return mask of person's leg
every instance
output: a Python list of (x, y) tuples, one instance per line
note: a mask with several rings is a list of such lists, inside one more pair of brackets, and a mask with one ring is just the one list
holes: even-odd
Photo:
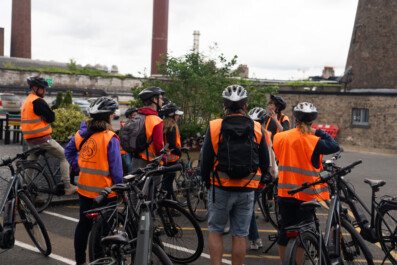
[(124, 154), (126, 155), (122, 155), (122, 160), (125, 165), (127, 170), (127, 174), (131, 174), (133, 170), (132, 163), (132, 155), (130, 154)]
[(208, 244), (210, 256), (211, 264), (214, 265), (220, 265), (222, 264), (223, 246), (223, 241), (222, 234), (212, 233), (214, 232), (209, 232), (208, 240)]
[(86, 251), (88, 239), (92, 224), (92, 220), (86, 218), (83, 212), (92, 208), (93, 199), (83, 196), (79, 194), (80, 216), (79, 221), (76, 227), (74, 239), (75, 257), (77, 265), (85, 263), (86, 259)]
[(248, 240), (250, 241), (250, 248), (255, 250), (262, 246), (262, 244), (258, 245), (256, 241), (259, 239), (259, 235), (257, 225), (255, 211), (255, 205), (258, 199), (260, 194), (261, 194), (261, 190), (256, 190), (254, 194), (254, 198), (252, 215), (249, 228)]
[(246, 252), (246, 239), (247, 238), (243, 237), (232, 236), (232, 265), (242, 265), (244, 261)]

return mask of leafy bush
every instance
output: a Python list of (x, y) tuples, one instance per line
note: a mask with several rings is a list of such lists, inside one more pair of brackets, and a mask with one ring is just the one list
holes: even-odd
[(191, 123), (186, 123), (181, 125), (180, 124), (179, 130), (180, 128), (180, 133), (182, 138), (195, 137), (197, 136), (197, 133), (199, 133), (204, 136), (206, 128), (197, 124)]
[(67, 90), (65, 94), (65, 96), (62, 103), (62, 106), (67, 107), (69, 107), (73, 103), (71, 91), (69, 90)]
[(52, 136), (55, 140), (60, 141), (64, 141), (70, 136), (74, 135), (80, 127), (81, 122), (86, 120), (87, 117), (79, 110), (78, 105), (76, 109), (73, 104), (70, 108), (61, 108), (54, 110), (56, 119), (52, 124), (53, 131)]
[(60, 91), (58, 91), (56, 98), (55, 105), (57, 106), (61, 106), (61, 105), (63, 101), (63, 93)]

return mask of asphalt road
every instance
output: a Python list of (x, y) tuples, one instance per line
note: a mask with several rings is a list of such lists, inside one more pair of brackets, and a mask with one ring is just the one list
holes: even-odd
[[(13, 264), (17, 265), (34, 264), (74, 264), (74, 257), (73, 238), (78, 216), (78, 207), (76, 203), (63, 203), (50, 206), (41, 216), (47, 228), (52, 244), (53, 249), (52, 253), (49, 257), (45, 257), (39, 254), (24, 229), (22, 224), (17, 224), (16, 235), (16, 243), (14, 248), (9, 250), (0, 250), (0, 264)], [(345, 152), (337, 163), (343, 167), (359, 159), (363, 160), (363, 164), (356, 167), (346, 178), (354, 185), (357, 192), (367, 203), (370, 199), (370, 190), (368, 185), (363, 183), (363, 178), (380, 179), (384, 179), (388, 184), (380, 189), (379, 196), (387, 194), (396, 196), (397, 178), (396, 168), (397, 156), (393, 155), (369, 154), (354, 152)], [(246, 257), (245, 264), (267, 264), (274, 265), (279, 264), (278, 252), (275, 245), (267, 254), (262, 251), (272, 243), (267, 238), (276, 232), (269, 223), (265, 223), (263, 218), (258, 211), (258, 224), (260, 235), (264, 243), (264, 248), (256, 251), (248, 250)], [(204, 252), (200, 258), (192, 264), (209, 264), (209, 258), (207, 244), (206, 240), (208, 235), (207, 226), (205, 222), (200, 224), (204, 234), (205, 244)], [(231, 235), (224, 235), (224, 264), (231, 264)], [(375, 264), (381, 264), (384, 255), (378, 246), (368, 243), (375, 260)], [(322, 209), (319, 213), (322, 223), (326, 217), (326, 209)], [(0, 145), (1, 155), (8, 151)], [(20, 148), (15, 145), (14, 149)], [(4, 185), (3, 181), (0, 185)]]

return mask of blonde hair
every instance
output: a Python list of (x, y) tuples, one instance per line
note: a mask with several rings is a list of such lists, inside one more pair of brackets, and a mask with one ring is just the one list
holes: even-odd
[(304, 122), (296, 120), (296, 126), (300, 131), (303, 134), (309, 134), (313, 133), (311, 131), (312, 122)]
[(86, 123), (87, 127), (87, 130), (91, 132), (98, 132), (106, 130), (109, 130), (115, 132), (115, 130), (110, 123), (104, 120), (98, 120), (94, 118), (89, 118)]
[(179, 135), (179, 129), (177, 124), (174, 118), (172, 117), (165, 117), (163, 121), (163, 134), (165, 134), (172, 130), (175, 126), (178, 133)]

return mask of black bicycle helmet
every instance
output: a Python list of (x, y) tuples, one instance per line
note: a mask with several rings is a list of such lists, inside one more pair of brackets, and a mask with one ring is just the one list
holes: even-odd
[(118, 105), (116, 101), (111, 98), (107, 97), (101, 97), (92, 102), (89, 108), (89, 112), (91, 116), (92, 115), (104, 113), (113, 113), (118, 107)]
[(176, 115), (183, 115), (183, 113), (184, 112), (180, 111), (180, 107), (178, 106), (174, 103), (169, 103), (167, 104), (162, 106), (161, 110), (160, 111), (161, 115), (167, 117), (172, 117)]
[(252, 120), (260, 122), (262, 124), (264, 122), (267, 115), (267, 113), (265, 109), (260, 107), (256, 107), (252, 109), (251, 109), (248, 114), (249, 116)]
[(309, 122), (314, 121), (317, 117), (318, 113), (316, 108), (312, 103), (304, 102), (300, 102), (302, 103), (298, 103), (294, 108), (293, 114), (297, 121), (305, 122)]
[(145, 102), (156, 96), (163, 95), (166, 93), (166, 92), (161, 89), (162, 88), (152, 86), (141, 91), (138, 95), (141, 100)]
[(30, 88), (37, 86), (39, 88), (48, 88), (50, 87), (48, 83), (44, 78), (35, 76), (32, 76), (27, 78), (27, 82)]
[(226, 87), (222, 94), (223, 101), (226, 108), (234, 110), (241, 109), (247, 103), (248, 95), (246, 90), (242, 86), (238, 85), (233, 85)]
[(282, 97), (278, 96), (271, 95), (270, 98), (272, 100), (275, 102), (276, 107), (278, 107), (279, 111), (281, 111), (285, 109), (286, 107), (286, 103), (284, 99)]
[(125, 117), (128, 118), (132, 113), (137, 112), (138, 112), (138, 108), (134, 106), (133, 106), (129, 108), (128, 108), (125, 113)]

